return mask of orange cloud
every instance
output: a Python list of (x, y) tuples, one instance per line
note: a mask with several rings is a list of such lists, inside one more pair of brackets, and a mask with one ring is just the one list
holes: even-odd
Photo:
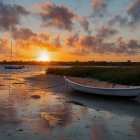
[(60, 40), (58, 34), (56, 37), (48, 33), (44, 34), (46, 33), (35, 33), (28, 28), (13, 28), (15, 29), (11, 31), (10, 34), (16, 41), (16, 44), (21, 47), (19, 48), (30, 49), (32, 47), (37, 47), (44, 48), (50, 51), (58, 51), (61, 46)]

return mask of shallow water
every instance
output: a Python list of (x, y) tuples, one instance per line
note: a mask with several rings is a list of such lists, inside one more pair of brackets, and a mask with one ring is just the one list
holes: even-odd
[[(45, 76), (46, 66), (26, 66), (25, 69), (19, 70), (9, 70), (5, 71), (1, 65), (0, 67), (0, 140), (24, 140), (28, 139), (37, 140), (70, 140), (74, 139), (79, 140), (90, 140), (94, 139), (99, 140), (116, 140), (120, 139), (127, 140), (140, 140), (140, 103), (139, 99), (134, 100), (118, 99), (110, 97), (93, 96), (89, 95), (83, 95), (72, 91), (68, 91), (64, 82), (63, 78), (58, 76)], [(37, 75), (44, 75), (40, 78), (27, 79), (28, 77)], [(38, 95), (39, 98), (33, 98), (33, 95)]]

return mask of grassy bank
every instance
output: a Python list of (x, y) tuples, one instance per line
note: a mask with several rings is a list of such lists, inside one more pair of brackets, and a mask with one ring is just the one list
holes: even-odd
[(119, 67), (117, 68), (112, 67), (108, 68), (94, 67), (72, 67), (70, 68), (49, 68), (46, 73), (49, 74), (55, 74), (65, 76), (63, 75), (68, 76), (85, 77), (93, 78), (98, 79), (102, 81), (106, 81), (112, 83), (128, 85), (131, 85), (140, 86), (140, 67), (136, 67), (120, 68)]

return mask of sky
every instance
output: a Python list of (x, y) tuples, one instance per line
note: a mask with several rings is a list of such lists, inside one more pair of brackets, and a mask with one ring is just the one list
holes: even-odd
[(0, 61), (9, 60), (10, 56), (11, 42), (13, 50), (12, 55), (12, 60), (35, 61), (93, 61), (125, 61), (129, 60), (134, 61), (140, 61), (140, 0), (71, 0), (4, 0), (0, 0)]

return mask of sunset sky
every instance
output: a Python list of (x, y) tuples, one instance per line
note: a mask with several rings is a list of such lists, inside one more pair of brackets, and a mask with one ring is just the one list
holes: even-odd
[(92, 60), (99, 61), (125, 61), (129, 60), (136, 61), (140, 61), (140, 0), (0, 0), (0, 61), (5, 60), (9, 60), (10, 54), (10, 47), (11, 41), (13, 48), (13, 55), (12, 60), (34, 60), (73, 61), (77, 60), (82, 61), (88, 61)]

